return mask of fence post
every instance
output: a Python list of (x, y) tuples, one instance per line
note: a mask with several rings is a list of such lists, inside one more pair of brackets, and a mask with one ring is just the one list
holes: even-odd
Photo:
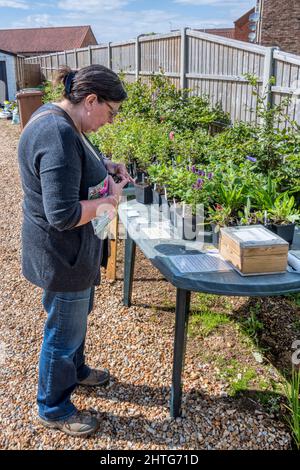
[(265, 104), (267, 106), (272, 106), (273, 98), (272, 88), (269, 82), (271, 78), (274, 74), (274, 51), (280, 49), (277, 47), (269, 47), (271, 48), (267, 48), (267, 52), (266, 52), (264, 64), (263, 81), (263, 93), (266, 93), (266, 97)]
[(135, 51), (135, 61), (136, 65), (135, 76), (136, 82), (139, 78), (140, 66), (140, 43), (139, 39), (141, 36), (142, 35), (138, 35), (136, 38)]
[(184, 27), (181, 32), (181, 61), (180, 66), (181, 64), (180, 77), (180, 86), (182, 89), (187, 87), (186, 86), (187, 58), (187, 38), (186, 33), (187, 29), (188, 28)]
[(112, 57), (111, 42), (108, 42), (108, 68), (111, 69), (112, 69)]
[(75, 65), (75, 70), (79, 69), (78, 68), (78, 62), (77, 49), (74, 49), (74, 53)]
[(89, 65), (92, 65), (92, 52), (91, 45), (88, 46), (89, 58)]

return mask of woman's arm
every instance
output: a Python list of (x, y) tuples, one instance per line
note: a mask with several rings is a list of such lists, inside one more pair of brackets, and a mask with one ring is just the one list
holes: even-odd
[(110, 218), (113, 219), (117, 207), (118, 201), (115, 196), (108, 196), (101, 199), (88, 200), (84, 200), (80, 201), (81, 209), (81, 216), (79, 221), (76, 226), (77, 227), (84, 225), (88, 223), (97, 216), (99, 216), (107, 211)]

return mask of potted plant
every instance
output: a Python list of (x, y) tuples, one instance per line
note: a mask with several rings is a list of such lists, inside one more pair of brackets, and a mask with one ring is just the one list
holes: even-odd
[(295, 226), (296, 222), (300, 220), (300, 212), (296, 208), (294, 196), (289, 196), (287, 191), (277, 196), (273, 204), (273, 207), (269, 209), (269, 216), (271, 223), (271, 230), (279, 236), (285, 240), (291, 245), (293, 241)]
[(215, 204), (214, 208), (209, 208), (208, 213), (208, 219), (210, 222), (212, 230), (212, 243), (217, 246), (219, 243), (220, 228), (228, 226), (235, 225), (235, 220), (232, 214), (232, 209), (229, 207), (222, 206), (219, 204)]
[(148, 183), (147, 176), (145, 176), (145, 173), (142, 173), (142, 181), (135, 184), (135, 193), (137, 202), (144, 204), (152, 204), (153, 200), (152, 186)]

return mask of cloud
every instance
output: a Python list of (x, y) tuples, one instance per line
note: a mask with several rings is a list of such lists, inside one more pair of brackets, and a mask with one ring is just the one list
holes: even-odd
[[(112, 17), (109, 12), (104, 12), (94, 15), (91, 25), (94, 32), (99, 42), (118, 41), (132, 39), (140, 34), (152, 32), (159, 33), (168, 33), (170, 30), (179, 29), (185, 26), (192, 28), (202, 28), (229, 27), (233, 25), (230, 19), (221, 19), (209, 18), (204, 20), (193, 16), (184, 16), (180, 13), (162, 10), (154, 10), (134, 11), (116, 11)], [(84, 17), (78, 12), (72, 12), (64, 16), (65, 24), (82, 24), (83, 21), (90, 25), (88, 17)]]
[[(245, 0), (214, 0), (174, 0), (174, 3), (181, 4), (197, 6), (221, 6), (225, 7), (230, 6), (242, 6), (243, 8), (243, 4), (248, 6), (249, 5), (249, 1)], [(253, 0), (253, 7), (257, 0)]]
[(21, 0), (0, 0), (0, 7), (5, 8), (25, 9), (30, 9), (30, 7), (28, 4)]
[(63, 1), (59, 1), (57, 7), (64, 10), (77, 11), (81, 11), (89, 14), (93, 14), (108, 11), (115, 10), (123, 7), (129, 4), (131, 0), (85, 0), (84, 2), (80, 0), (65, 0)]
[[(153, 9), (138, 11), (130, 11), (123, 9), (115, 10), (113, 16), (110, 10), (95, 9), (92, 16), (89, 10), (81, 11), (75, 8), (70, 11), (66, 11), (57, 15), (45, 14), (41, 14), (31, 15), (15, 22), (11, 27), (35, 27), (58, 26), (73, 26), (85, 24), (90, 24), (99, 43), (122, 41), (135, 38), (138, 34), (145, 34), (150, 32), (161, 33), (168, 33), (170, 30), (179, 29), (185, 26), (192, 28), (197, 28), (202, 29), (207, 28), (230, 27), (233, 25), (230, 17), (219, 19), (213, 18), (201, 18), (201, 15), (197, 16), (188, 14), (188, 9), (185, 15), (175, 10)], [(87, 0), (90, 9), (93, 0)], [(75, 6), (80, 2), (74, 0)]]
[(29, 28), (40, 27), (57, 26), (61, 26), (65, 23), (63, 21), (63, 24), (59, 24), (59, 19), (51, 16), (47, 14), (39, 14), (35, 15), (30, 15), (20, 20), (13, 22), (11, 28)]

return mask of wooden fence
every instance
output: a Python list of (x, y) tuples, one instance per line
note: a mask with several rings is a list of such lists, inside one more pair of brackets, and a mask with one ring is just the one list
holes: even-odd
[[(208, 94), (213, 104), (220, 103), (225, 111), (229, 112), (233, 121), (243, 120), (249, 122), (257, 120), (255, 111), (256, 99), (253, 95), (251, 86), (244, 76), (248, 72), (258, 77), (260, 92), (269, 88), (268, 101), (279, 104), (285, 96), (295, 94), (295, 90), (300, 86), (300, 57), (285, 53), (275, 48), (269, 48), (220, 37), (185, 28), (181, 31), (160, 35), (139, 36), (134, 40), (125, 42), (111, 43), (41, 56), (26, 58), (24, 63), (39, 64), (43, 74), (47, 79), (51, 79), (58, 68), (63, 65), (69, 65), (73, 70), (92, 64), (103, 64), (117, 72), (123, 72), (127, 81), (133, 81), (140, 77), (145, 81), (149, 81), (149, 76), (162, 71), (178, 87), (191, 89), (192, 94)], [(290, 117), (298, 119), (298, 106), (296, 98), (288, 110)], [(276, 77), (276, 85), (268, 88), (268, 82), (272, 75)]]
[(41, 84), (42, 78), (41, 68), (39, 64), (33, 63), (25, 63), (25, 59), (21, 56), (17, 56), (16, 64), (17, 86), (18, 89), (36, 87)]

